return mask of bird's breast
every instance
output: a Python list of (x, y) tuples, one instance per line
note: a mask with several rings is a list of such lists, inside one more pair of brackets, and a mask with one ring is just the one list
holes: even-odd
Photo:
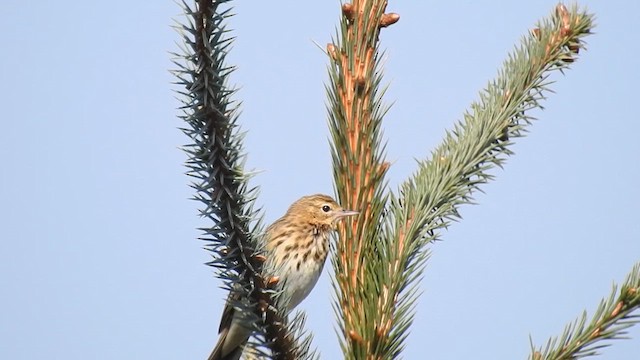
[(289, 298), (289, 309), (293, 309), (303, 300), (307, 297), (315, 285), (323, 269), (328, 252), (328, 233), (314, 233), (314, 234), (299, 240), (292, 244), (291, 243), (285, 244), (279, 248), (274, 249), (277, 253), (279, 249), (284, 249), (284, 252), (280, 252), (280, 256), (274, 257), (278, 260), (280, 278), (284, 280), (284, 286)]
[(283, 277), (286, 291), (289, 298), (289, 309), (293, 309), (303, 300), (307, 297), (317, 282), (322, 272), (326, 257), (326, 256), (319, 260), (313, 259), (310, 261), (295, 263), (288, 267), (289, 269)]

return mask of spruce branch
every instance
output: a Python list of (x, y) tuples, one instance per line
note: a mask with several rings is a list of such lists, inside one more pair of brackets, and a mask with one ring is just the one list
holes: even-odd
[(514, 154), (510, 149), (513, 139), (524, 136), (527, 127), (534, 119), (528, 111), (540, 108), (551, 83), (548, 78), (552, 71), (563, 71), (574, 62), (580, 49), (585, 46), (581, 39), (590, 33), (593, 26), (592, 16), (574, 6), (569, 12), (564, 5), (557, 5), (554, 15), (540, 23), (508, 58), (498, 76), (480, 95), (480, 100), (471, 105), (471, 111), (464, 114), (464, 121), (457, 123), (452, 131), (447, 133), (443, 143), (434, 150), (430, 160), (420, 162), (416, 173), (401, 185), (398, 194), (390, 196), (389, 215), (385, 217), (384, 236), (393, 239), (390, 243), (394, 249), (388, 252), (390, 265), (387, 271), (392, 274), (387, 285), (392, 295), (388, 297), (392, 302), (387, 307), (396, 309), (386, 338), (389, 343), (397, 347), (402, 343), (407, 329), (413, 318), (412, 308), (416, 297), (416, 280), (420, 279), (428, 254), (425, 248), (427, 244), (439, 238), (438, 230), (461, 217), (458, 212), (460, 205), (473, 203), (472, 193), (494, 178), (488, 171), (496, 167), (502, 167), (508, 155)]
[(588, 325), (586, 312), (579, 318), (567, 325), (561, 337), (549, 339), (544, 349), (536, 349), (532, 344), (532, 351), (529, 356), (529, 360), (547, 360), (576, 359), (584, 357), (598, 355), (598, 350), (610, 345), (609, 343), (599, 344), (599, 342), (608, 340), (625, 339), (626, 329), (640, 322), (640, 316), (632, 314), (640, 308), (640, 263), (636, 263), (618, 292), (615, 284), (610, 297), (601, 301)]
[(330, 58), (329, 72), (330, 82), (327, 87), (329, 122), (332, 139), (332, 152), (335, 186), (339, 202), (348, 208), (359, 210), (360, 216), (355, 220), (348, 220), (338, 229), (340, 240), (332, 258), (335, 274), (334, 288), (337, 296), (337, 302), (334, 306), (340, 318), (341, 342), (347, 358), (362, 358), (367, 350), (362, 346), (369, 338), (363, 325), (371, 315), (366, 313), (372, 308), (366, 304), (373, 301), (371, 293), (377, 285), (368, 280), (365, 259), (373, 261), (380, 217), (384, 207), (384, 177), (389, 165), (383, 161), (383, 148), (381, 144), (381, 121), (387, 109), (381, 101), (385, 89), (380, 90), (381, 77), (378, 48), (378, 39), (380, 28), (388, 26), (399, 19), (396, 14), (384, 14), (387, 2), (379, 0), (355, 0), (342, 5), (342, 18), (338, 36), (326, 47)]
[(182, 148), (188, 154), (187, 175), (193, 179), (191, 186), (195, 189), (194, 199), (204, 203), (199, 213), (214, 224), (202, 230), (206, 249), (212, 253), (213, 260), (207, 264), (217, 269), (217, 276), (222, 279), (231, 294), (228, 301), (241, 315), (247, 326), (255, 329), (257, 342), (251, 342), (248, 350), (253, 353), (265, 355), (270, 352), (272, 358), (290, 360), (310, 357), (308, 339), (303, 339), (302, 321), (298, 320), (288, 324), (286, 320), (287, 314), (279, 306), (279, 293), (272, 279), (262, 275), (262, 266), (265, 259), (261, 238), (261, 214), (253, 207), (259, 189), (250, 187), (248, 183), (251, 175), (244, 170), (243, 134), (238, 124), (239, 105), (232, 98), (236, 90), (228, 85), (230, 75), (235, 69), (224, 62), (233, 40), (226, 27), (226, 21), (231, 15), (231, 8), (221, 9), (227, 1), (198, 0), (193, 7), (183, 1), (182, 5), (186, 20), (184, 25), (179, 23), (175, 26), (182, 37), (181, 54), (174, 54), (174, 62), (178, 68), (173, 72), (182, 90), (178, 90), (182, 104), (180, 117), (188, 125), (181, 129), (192, 141)]
[(417, 172), (400, 186), (399, 193), (390, 197), (389, 214), (385, 219), (384, 233), (391, 238), (396, 250), (389, 259), (393, 265), (388, 271), (394, 275), (389, 286), (395, 296), (389, 297), (397, 302), (394, 320), (401, 324), (389, 332), (389, 342), (399, 346), (413, 317), (412, 307), (415, 301), (416, 280), (420, 279), (428, 254), (424, 251), (427, 244), (439, 238), (438, 230), (459, 219), (458, 209), (460, 205), (473, 203), (473, 193), (494, 177), (488, 172), (495, 167), (502, 167), (508, 155), (514, 154), (510, 149), (514, 139), (523, 136), (534, 118), (529, 114), (530, 110), (540, 108), (551, 83), (548, 78), (553, 71), (564, 71), (575, 60), (580, 49), (585, 46), (581, 39), (590, 33), (593, 26), (592, 16), (573, 7), (570, 12), (564, 5), (557, 5), (554, 15), (540, 23), (508, 58), (498, 76), (480, 95), (480, 100), (471, 105), (471, 111), (464, 114), (464, 121), (457, 123), (452, 131), (447, 133), (443, 143), (432, 152), (431, 159), (419, 163)]
[(418, 294), (417, 284), (429, 255), (424, 246), (439, 238), (437, 231), (459, 217), (458, 206), (473, 202), (472, 193), (493, 178), (489, 170), (502, 166), (514, 139), (523, 136), (533, 119), (528, 110), (539, 108), (551, 82), (547, 78), (555, 70), (563, 71), (575, 60), (580, 49), (585, 46), (581, 38), (589, 34), (593, 25), (591, 15), (559, 5), (551, 18), (542, 22), (523, 42), (509, 58), (497, 78), (480, 94), (480, 99), (446, 137), (442, 145), (433, 151), (431, 160), (420, 162), (416, 173), (400, 186), (398, 194), (385, 194), (384, 176), (389, 164), (383, 161), (384, 146), (380, 146), (380, 127), (386, 109), (380, 100), (385, 88), (380, 89), (382, 77), (379, 67), (378, 37), (379, 29), (397, 21), (398, 14), (383, 14), (387, 2), (371, 0), (343, 4), (339, 39), (328, 45), (330, 83), (327, 87), (335, 182), (339, 198), (348, 207), (360, 210), (362, 214), (355, 223), (348, 223), (340, 231), (341, 238), (334, 256), (336, 302), (335, 307), (340, 319), (341, 343), (347, 358), (383, 359), (396, 357), (400, 354), (413, 319), (413, 310)]

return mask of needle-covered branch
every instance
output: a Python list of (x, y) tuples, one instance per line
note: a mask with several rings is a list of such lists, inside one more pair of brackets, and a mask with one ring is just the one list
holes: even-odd
[(584, 47), (583, 37), (591, 33), (593, 25), (592, 16), (574, 7), (571, 11), (562, 5), (558, 5), (553, 15), (539, 24), (523, 41), (508, 58), (498, 76), (480, 95), (480, 100), (471, 105), (471, 110), (464, 115), (464, 120), (456, 124), (453, 130), (447, 133), (442, 144), (433, 151), (431, 159), (420, 162), (417, 172), (400, 187), (399, 194), (391, 197), (388, 215), (385, 219), (385, 235), (391, 238), (392, 250), (388, 252), (391, 265), (387, 272), (396, 275), (390, 277), (388, 285), (391, 301), (385, 306), (397, 312), (392, 318), (398, 324), (390, 327), (387, 338), (393, 344), (400, 343), (413, 317), (411, 307), (415, 301), (416, 279), (420, 279), (427, 255), (425, 245), (439, 237), (437, 231), (460, 217), (457, 211), (460, 205), (472, 203), (472, 193), (494, 178), (489, 171), (504, 164), (507, 156), (512, 154), (511, 147), (513, 139), (523, 136), (534, 118), (529, 111), (542, 107), (541, 102), (549, 91), (548, 86), (553, 82), (547, 79), (554, 70), (563, 71), (574, 62), (580, 49)]
[(640, 262), (633, 267), (619, 291), (615, 285), (609, 298), (601, 301), (588, 325), (586, 313), (566, 327), (561, 337), (549, 339), (544, 349), (536, 349), (533, 345), (529, 360), (549, 360), (576, 359), (589, 356), (598, 355), (598, 350), (611, 344), (602, 342), (607, 340), (624, 339), (628, 328), (640, 322), (640, 316), (632, 314), (640, 309)]
[(342, 14), (339, 32), (333, 42), (327, 46), (330, 63), (329, 70), (330, 82), (327, 86), (329, 122), (332, 139), (333, 168), (337, 194), (340, 203), (347, 208), (358, 210), (360, 214), (356, 219), (347, 221), (339, 229), (340, 240), (333, 258), (337, 299), (335, 306), (339, 318), (343, 320), (340, 324), (342, 345), (347, 358), (362, 358), (367, 350), (360, 345), (367, 339), (362, 326), (368, 316), (365, 304), (375, 297), (371, 292), (375, 284), (367, 280), (367, 261), (375, 257), (375, 248), (378, 238), (377, 231), (384, 206), (384, 177), (389, 165), (383, 161), (383, 147), (381, 137), (381, 124), (386, 108), (382, 103), (380, 56), (378, 49), (378, 40), (380, 29), (389, 26), (398, 20), (398, 14), (384, 14), (387, 2), (380, 0), (356, 0), (342, 5)]
[(189, 157), (187, 175), (193, 179), (192, 187), (196, 190), (195, 199), (203, 203), (200, 214), (214, 224), (202, 230), (206, 249), (212, 252), (213, 260), (207, 264), (218, 269), (217, 275), (225, 282), (225, 287), (234, 294), (228, 299), (247, 327), (256, 329), (257, 344), (251, 341), (249, 350), (256, 354), (268, 353), (272, 358), (293, 360), (307, 357), (308, 341), (298, 342), (301, 321), (293, 321), (294, 326), (287, 327), (286, 314), (276, 306), (278, 300), (269, 282), (260, 273), (265, 258), (262, 250), (260, 216), (253, 206), (257, 193), (257, 188), (250, 188), (248, 184), (250, 176), (244, 169), (243, 134), (239, 131), (238, 118), (238, 105), (232, 98), (236, 90), (228, 86), (230, 73), (235, 69), (224, 62), (232, 41), (226, 26), (226, 21), (231, 15), (231, 8), (221, 9), (226, 1), (198, 0), (194, 6), (182, 3), (186, 23), (175, 25), (183, 40), (180, 54), (175, 54), (174, 64), (179, 68), (173, 72), (181, 89), (177, 91), (183, 104), (181, 118), (188, 124), (182, 130), (192, 141), (183, 147)]
[(541, 103), (552, 82), (547, 78), (555, 70), (563, 71), (574, 62), (580, 49), (584, 47), (583, 37), (591, 33), (593, 25), (592, 16), (574, 7), (570, 11), (558, 4), (553, 15), (539, 24), (523, 41), (522, 45), (511, 54), (496, 79), (488, 84), (487, 88), (481, 92), (479, 101), (471, 104), (471, 110), (464, 115), (464, 120), (456, 124), (453, 130), (447, 133), (442, 144), (433, 151), (431, 159), (420, 162), (417, 172), (401, 186), (398, 194), (391, 197), (388, 215), (385, 219), (385, 235), (392, 239), (390, 243), (393, 249), (388, 252), (390, 265), (388, 272), (396, 275), (390, 277), (388, 284), (390, 295), (386, 307), (397, 311), (392, 318), (395, 323), (389, 330), (386, 339), (393, 344), (400, 344), (413, 317), (411, 309), (415, 299), (416, 279), (420, 279), (427, 255), (425, 245), (439, 237), (437, 231), (460, 217), (458, 211), (459, 205), (473, 203), (472, 193), (494, 178), (489, 171), (504, 164), (507, 156), (512, 154), (511, 147), (513, 139), (523, 136), (534, 118), (529, 111), (542, 107)]
[(340, 326), (344, 339), (342, 344), (348, 358), (380, 359), (397, 357), (402, 349), (413, 318), (413, 307), (417, 298), (416, 280), (420, 278), (428, 254), (425, 245), (439, 237), (437, 231), (459, 217), (458, 210), (460, 205), (472, 202), (472, 192), (493, 178), (489, 170), (503, 165), (514, 139), (523, 136), (533, 119), (529, 111), (540, 107), (550, 84), (548, 77), (554, 70), (564, 71), (573, 62), (584, 45), (582, 38), (590, 33), (593, 25), (591, 15), (574, 8), (570, 11), (560, 4), (550, 19), (545, 20), (528, 35), (505, 63), (497, 78), (480, 94), (480, 98), (446, 136), (444, 141), (432, 154), (432, 159), (420, 163), (417, 172), (401, 186), (398, 194), (385, 195), (384, 178), (388, 165), (384, 162), (380, 136), (381, 119), (386, 111), (380, 100), (385, 88), (380, 88), (382, 77), (379, 67), (378, 37), (380, 28), (397, 22), (399, 15), (384, 13), (386, 1), (365, 0), (343, 5), (339, 40), (327, 47), (330, 59), (329, 114), (333, 144), (334, 174), (339, 196), (343, 203), (364, 213), (358, 219), (341, 230), (341, 237), (334, 260), (338, 301), (335, 307), (342, 320)]

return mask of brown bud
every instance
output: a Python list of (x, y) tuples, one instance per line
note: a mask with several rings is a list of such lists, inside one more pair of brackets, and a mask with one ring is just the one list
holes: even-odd
[(558, 4), (556, 8), (556, 15), (560, 18), (561, 22), (562, 29), (568, 31), (570, 28), (570, 16), (568, 11), (566, 7), (562, 4)]
[(338, 59), (337, 51), (335, 45), (331, 43), (329, 43), (326, 48), (327, 50), (327, 52), (332, 60), (337, 61)]
[(265, 300), (261, 299), (258, 302), (257, 306), (258, 308), (261, 312), (265, 312), (266, 311), (268, 307), (268, 303)]
[(361, 90), (364, 88), (365, 84), (365, 79), (363, 75), (362, 74), (358, 74), (355, 79), (355, 81), (356, 89)]
[(389, 13), (387, 14), (383, 14), (380, 21), (380, 27), (387, 27), (397, 22), (400, 18), (399, 14), (395, 13)]
[(613, 317), (617, 316), (621, 310), (624, 305), (624, 304), (621, 300), (616, 306), (612, 312), (611, 315)]
[(353, 21), (354, 19), (354, 11), (355, 13), (354, 6), (350, 3), (346, 3), (342, 5), (342, 12), (345, 17), (350, 21)]
[(391, 163), (389, 162), (382, 162), (384, 163), (380, 164), (380, 173), (385, 173), (390, 167)]
[(568, 17), (568, 11), (565, 5), (561, 3), (559, 3), (556, 7), (555, 11), (557, 17), (562, 19), (564, 22), (564, 18)]
[(353, 330), (349, 330), (348, 334), (351, 340), (361, 345), (364, 344), (364, 339), (357, 333)]
[(280, 277), (276, 276), (273, 276), (266, 279), (267, 283), (267, 286), (271, 287), (272, 286), (276, 284), (280, 281)]
[(264, 255), (258, 254), (256, 255), (254, 255), (254, 259), (261, 263), (264, 263), (266, 261), (266, 257)]

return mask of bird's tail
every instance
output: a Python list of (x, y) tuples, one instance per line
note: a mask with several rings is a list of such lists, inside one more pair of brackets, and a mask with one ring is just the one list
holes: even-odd
[[(245, 345), (248, 339), (249, 334), (248, 330), (241, 334), (231, 331), (231, 336), (228, 336), (230, 333), (229, 329), (225, 329), (220, 335), (219, 339), (215, 347), (207, 360), (239, 360), (242, 354)], [(231, 330), (236, 330), (232, 328)]]

